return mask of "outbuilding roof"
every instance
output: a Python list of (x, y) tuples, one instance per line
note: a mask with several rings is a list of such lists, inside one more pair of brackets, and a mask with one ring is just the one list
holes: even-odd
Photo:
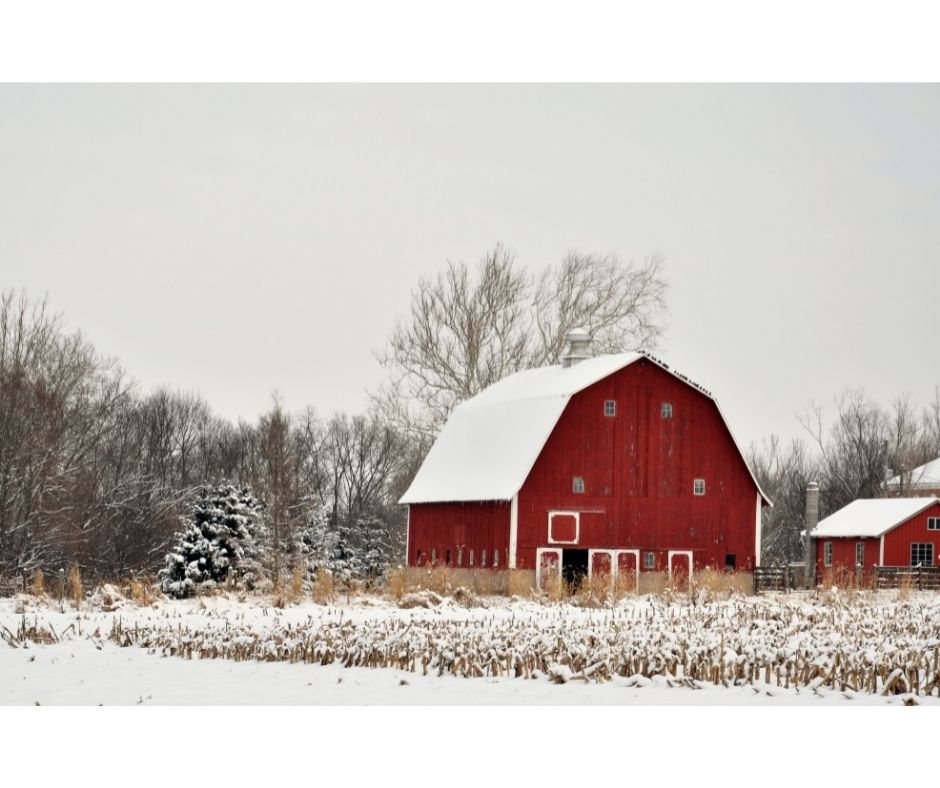
[[(645, 358), (714, 400), (711, 394), (645, 353), (625, 353), (597, 356), (567, 367), (558, 365), (525, 370), (504, 378), (455, 408), (412, 483), (399, 502), (404, 504), (473, 501), (507, 501), (512, 499), (523, 485), (548, 438), (573, 395), (641, 359)], [(751, 471), (752, 477), (765, 502), (770, 503)], [(718, 409), (727, 428), (727, 421)]]
[[(905, 474), (904, 489), (940, 489), (940, 458), (937, 458)], [(893, 488), (898, 488), (901, 484), (901, 478), (899, 474), (888, 481), (887, 486)]]
[(812, 538), (852, 538), (879, 537), (938, 502), (938, 498), (904, 498), (858, 499), (822, 520), (811, 533)]

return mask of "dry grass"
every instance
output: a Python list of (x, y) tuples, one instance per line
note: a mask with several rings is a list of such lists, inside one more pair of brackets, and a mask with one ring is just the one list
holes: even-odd
[(148, 579), (131, 578), (128, 583), (128, 594), (137, 605), (149, 607), (154, 604), (158, 597), (155, 591), (153, 582)]
[(904, 601), (910, 598), (915, 586), (912, 577), (908, 575), (903, 575), (899, 578), (898, 591), (898, 600)]
[(335, 580), (332, 573), (324, 569), (318, 569), (315, 574), (312, 586), (312, 594), (314, 601), (320, 604), (327, 604), (333, 601), (336, 595), (336, 587)]
[(32, 594), (37, 597), (42, 597), (46, 595), (45, 577), (43, 571), (38, 569), (32, 577), (31, 586)]
[(720, 570), (710, 567), (706, 567), (696, 571), (693, 575), (692, 582), (693, 591), (704, 592), (706, 597), (713, 598), (727, 597), (734, 593), (748, 595), (753, 593), (753, 577), (751, 573)]
[(294, 565), (291, 584), (291, 593), (292, 601), (297, 601), (303, 594), (303, 585), (304, 573), (302, 565), (299, 562)]
[(534, 593), (535, 579), (535, 574), (533, 570), (527, 570), (515, 569), (507, 571), (507, 593), (510, 597), (517, 596), (525, 598), (531, 597)]
[(399, 566), (389, 572), (385, 584), (385, 592), (398, 603), (409, 589), (408, 571), (403, 567)]
[(582, 607), (604, 607), (614, 603), (617, 599), (616, 593), (617, 589), (609, 574), (596, 573), (589, 576), (584, 576), (574, 593), (574, 602)]
[(78, 565), (74, 564), (69, 571), (68, 580), (68, 594), (71, 599), (75, 609), (79, 609), (84, 598), (84, 593), (82, 585), (81, 572)]

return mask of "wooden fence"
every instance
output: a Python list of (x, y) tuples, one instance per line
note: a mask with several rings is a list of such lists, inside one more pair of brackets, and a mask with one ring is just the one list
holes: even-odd
[(889, 589), (905, 587), (916, 590), (940, 590), (940, 566), (931, 566), (929, 567), (877, 567), (877, 584), (879, 589)]

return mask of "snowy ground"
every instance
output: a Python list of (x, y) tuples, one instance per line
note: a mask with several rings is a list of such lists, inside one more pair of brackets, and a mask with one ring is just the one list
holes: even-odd
[[(611, 675), (605, 682), (558, 665), (551, 669), (564, 683), (554, 683), (546, 670), (527, 671), (534, 677), (453, 675), (461, 655), (476, 649), (503, 659), (499, 646), (514, 638), (513, 655), (552, 649), (553, 660), (584, 652), (588, 663), (617, 649), (659, 649), (664, 653), (720, 653), (729, 676), (735, 661), (762, 660), (786, 647), (824, 666), (868, 662), (887, 665), (901, 655), (913, 654), (923, 667), (921, 682), (930, 681), (940, 639), (940, 594), (899, 602), (896, 595), (851, 600), (741, 599), (692, 608), (636, 597), (610, 609), (587, 609), (522, 601), (486, 600), (487, 607), (464, 607), (448, 601), (429, 609), (400, 609), (389, 601), (370, 597), (328, 607), (307, 603), (276, 609), (255, 598), (244, 602), (218, 597), (140, 607), (119, 600), (117, 610), (106, 611), (88, 601), (80, 611), (27, 598), (0, 600), (0, 631), (8, 642), (0, 642), (0, 705), (62, 704), (109, 705), (157, 704), (504, 705), (556, 704), (613, 705), (901, 705), (914, 699), (911, 693), (883, 696), (821, 679), (799, 689), (765, 682), (764, 670), (744, 681), (676, 681), (676, 668), (663, 663), (661, 675), (644, 663), (651, 677)], [(333, 663), (198, 658), (201, 648), (263, 649), (278, 642), (281, 656), (307, 642), (338, 650)], [(432, 655), (430, 668), (342, 667), (340, 654), (375, 654), (376, 643), (387, 650), (405, 647)], [(56, 643), (38, 643), (21, 634), (28, 629), (52, 633)], [(164, 656), (172, 648), (196, 643), (194, 657)], [(915, 698), (922, 705), (940, 705), (936, 692)], [(447, 671), (434, 669), (444, 654)]]

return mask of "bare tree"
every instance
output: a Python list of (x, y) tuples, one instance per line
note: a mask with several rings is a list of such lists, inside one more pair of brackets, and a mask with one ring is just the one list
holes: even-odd
[(389, 372), (391, 378), (371, 399), (383, 419), (402, 430), (425, 439), (435, 434), (456, 405), (512, 372), (556, 362), (563, 348), (565, 334), (574, 327), (586, 327), (593, 335), (598, 352), (617, 352), (633, 348), (655, 347), (666, 311), (662, 256), (654, 255), (641, 264), (625, 263), (615, 256), (571, 253), (558, 265), (537, 276), (520, 267), (511, 251), (496, 245), (473, 269), (465, 263), (452, 263), (435, 277), (422, 277), (412, 294), (409, 318), (398, 322), (378, 359)]

